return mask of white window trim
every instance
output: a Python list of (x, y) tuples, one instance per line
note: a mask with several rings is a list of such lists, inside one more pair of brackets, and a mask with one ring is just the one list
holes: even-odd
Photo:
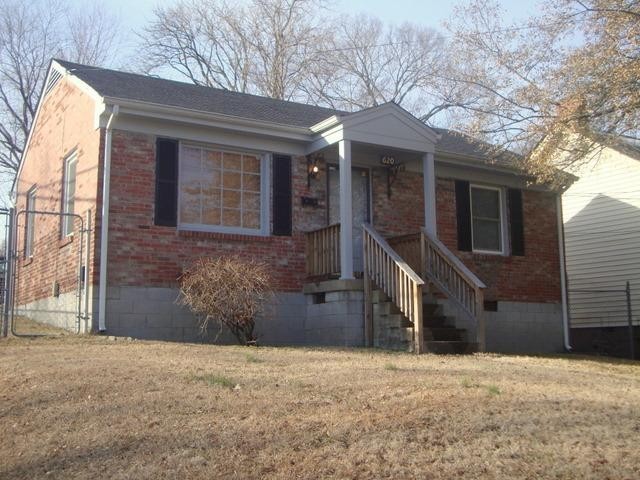
[[(177, 226), (177, 230), (188, 231), (234, 234), (254, 236), (269, 236), (270, 232), (270, 188), (271, 154), (256, 152), (250, 149), (244, 150), (240, 150), (233, 148), (227, 148), (216, 145), (209, 145), (192, 142), (183, 142), (179, 142), (178, 157), (178, 173)], [(260, 209), (260, 228), (256, 229), (198, 224), (183, 223), (180, 218), (181, 208), (180, 176), (182, 149), (189, 146), (214, 150), (228, 153), (243, 154), (252, 154), (260, 157), (260, 169), (261, 183), (260, 200), (261, 204)]]
[[(480, 184), (471, 184), (470, 182), (469, 187), (470, 213), (471, 219), (471, 231), (472, 249), (473, 253), (505, 256), (507, 251), (506, 244), (507, 246), (506, 231), (506, 221), (505, 216), (506, 212), (505, 205), (505, 196), (502, 188), (498, 187)], [(484, 250), (475, 248), (473, 218), (473, 191), (472, 193), (473, 188), (497, 191), (499, 195), (499, 199), (500, 235), (500, 250)]]
[[(37, 198), (37, 187), (34, 186), (27, 191), (26, 196), (25, 210), (27, 213), (25, 214), (26, 218), (24, 257), (27, 258), (32, 258), (34, 255), (35, 233), (35, 214), (29, 214), (30, 208), (29, 201), (32, 197), (34, 202), (33, 210), (35, 211), (37, 208), (36, 202)], [(30, 218), (32, 219), (32, 223), (30, 225)]]
[(74, 182), (75, 183), (74, 190), (74, 209), (75, 211), (75, 202), (77, 186), (77, 171), (78, 159), (77, 152), (74, 151), (65, 158), (64, 165), (63, 191), (62, 200), (62, 222), (61, 233), (63, 238), (67, 238), (73, 236), (73, 227), (70, 232), (65, 232), (66, 224), (69, 218), (75, 218), (72, 216), (66, 214), (73, 214), (76, 212), (72, 211), (67, 211), (68, 195), (68, 191), (69, 169), (72, 163), (75, 163), (76, 168)]

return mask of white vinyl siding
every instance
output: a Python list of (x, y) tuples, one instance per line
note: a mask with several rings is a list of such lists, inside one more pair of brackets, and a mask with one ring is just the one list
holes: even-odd
[(605, 149), (600, 156), (574, 173), (580, 178), (563, 194), (563, 213), (571, 327), (625, 326), (627, 322), (626, 299), (623, 291), (627, 280), (631, 282), (633, 319), (636, 325), (640, 316), (640, 161), (611, 149)]
[(65, 237), (72, 235), (74, 227), (74, 218), (76, 183), (77, 155), (74, 153), (65, 160), (64, 179), (62, 205), (62, 212), (63, 214), (61, 219), (62, 229), (62, 236)]

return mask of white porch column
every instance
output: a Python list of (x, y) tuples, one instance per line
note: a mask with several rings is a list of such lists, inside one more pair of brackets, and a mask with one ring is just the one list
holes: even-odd
[(425, 230), (430, 234), (435, 237), (437, 236), (436, 217), (436, 189), (435, 168), (434, 153), (425, 153), (423, 156), (423, 177), (424, 187), (423, 185), (425, 212)]
[(340, 251), (341, 279), (354, 279), (353, 266), (353, 242), (352, 219), (353, 215), (352, 210), (352, 197), (351, 140), (341, 140), (339, 143), (339, 175), (340, 185), (339, 196), (340, 230)]

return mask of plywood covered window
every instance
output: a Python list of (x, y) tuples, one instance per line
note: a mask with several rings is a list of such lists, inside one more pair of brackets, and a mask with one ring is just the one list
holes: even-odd
[(259, 234), (265, 231), (266, 213), (263, 208), (266, 204), (265, 171), (265, 162), (262, 155), (246, 152), (235, 152), (188, 144), (183, 144), (180, 149), (179, 166), (179, 224), (182, 228), (198, 230), (237, 233)]

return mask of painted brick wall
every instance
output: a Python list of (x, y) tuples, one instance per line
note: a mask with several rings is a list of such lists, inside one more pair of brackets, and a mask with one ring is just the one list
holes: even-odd
[[(109, 254), (109, 267), (108, 274), (110, 286), (174, 286), (183, 269), (198, 257), (234, 254), (263, 260), (271, 266), (278, 291), (300, 291), (305, 278), (305, 231), (326, 225), (325, 168), (322, 164), (320, 176), (312, 182), (311, 191), (307, 191), (306, 161), (304, 157), (294, 158), (292, 165), (293, 171), (293, 235), (289, 237), (276, 236), (266, 237), (213, 233), (179, 231), (175, 228), (153, 225), (155, 178), (155, 136), (115, 130), (113, 135)], [(305, 194), (319, 199), (319, 207), (301, 206), (301, 198)]]
[(485, 296), (487, 300), (515, 301), (548, 303), (561, 301), (559, 257), (557, 229), (556, 202), (553, 194), (528, 190), (523, 191), (523, 207), (525, 246), (525, 257), (475, 254), (457, 251), (455, 187), (454, 180), (439, 178), (436, 186), (437, 206), (437, 228), (439, 238), (488, 286)]
[[(86, 210), (91, 209), (94, 224), (96, 209), (96, 198), (98, 191), (98, 164), (101, 141), (101, 131), (93, 128), (95, 104), (93, 100), (64, 77), (44, 99), (35, 125), (30, 144), (17, 184), (16, 207), (18, 211), (26, 209), (26, 194), (35, 185), (37, 189), (36, 210), (50, 212), (61, 212), (64, 159), (75, 150), (78, 155), (76, 187), (75, 213), (85, 216)], [(78, 251), (80, 244), (79, 232), (80, 224), (76, 221), (74, 237), (61, 240), (59, 216), (36, 215), (33, 259), (21, 258), (17, 266), (18, 283), (16, 292), (18, 305), (51, 296), (54, 282), (59, 282), (61, 294), (77, 288)], [(18, 250), (23, 251), (26, 215), (18, 215)], [(95, 278), (95, 272), (90, 266), (90, 275)], [(94, 255), (92, 242), (92, 258)]]

